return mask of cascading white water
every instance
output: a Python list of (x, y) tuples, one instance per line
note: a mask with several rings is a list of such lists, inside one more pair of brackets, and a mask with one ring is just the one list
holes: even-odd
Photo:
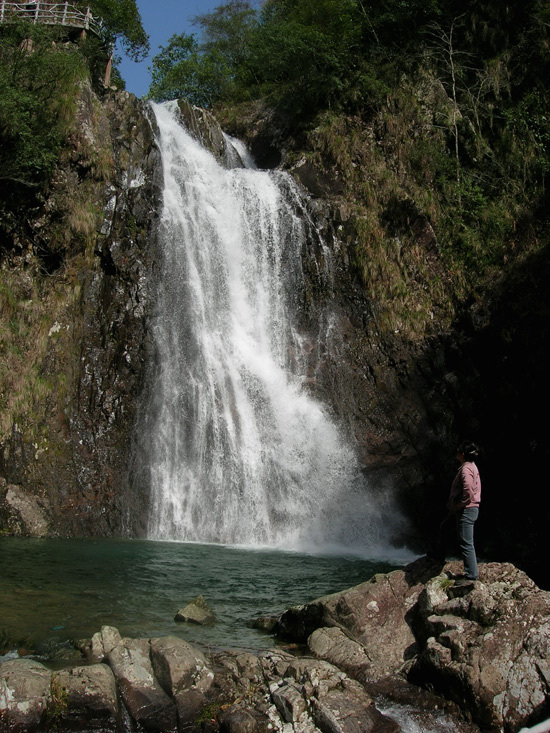
[[(164, 200), (159, 239), (163, 253), (154, 334), (158, 355), (158, 370), (153, 384), (148, 452), (151, 486), (150, 538), (306, 549), (334, 545), (372, 549), (385, 544), (381, 510), (362, 484), (355, 455), (323, 407), (304, 391), (300, 371), (300, 341), (294, 331), (290, 294), (302, 285), (301, 254), (305, 227), (278, 186), (284, 175), (242, 168), (226, 170), (178, 122), (174, 104), (154, 105), (164, 172)], [(288, 178), (285, 186), (297, 192)]]

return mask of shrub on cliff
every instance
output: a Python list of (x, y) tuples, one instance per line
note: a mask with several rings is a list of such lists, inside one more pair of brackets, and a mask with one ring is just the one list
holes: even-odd
[(148, 38), (143, 28), (135, 0), (94, 0), (89, 3), (95, 16), (102, 19), (102, 39), (91, 34), (73, 43), (66, 28), (25, 22), (3, 22), (0, 26), (0, 247), (11, 239), (9, 232), (20, 228), (29, 211), (39, 204), (59, 159), (59, 155), (72, 131), (78, 84), (89, 78), (94, 83), (101, 78), (113, 44), (119, 39), (128, 55), (138, 61), (148, 50)]
[(52, 34), (49, 29), (24, 23), (10, 23), (1, 27), (0, 49), (0, 191), (3, 199), (16, 189), (27, 189), (30, 193), (47, 180), (57, 161), (60, 148), (67, 134), (67, 122), (72, 116), (75, 96), (75, 86), (87, 73), (84, 59), (74, 44), (52, 44)]

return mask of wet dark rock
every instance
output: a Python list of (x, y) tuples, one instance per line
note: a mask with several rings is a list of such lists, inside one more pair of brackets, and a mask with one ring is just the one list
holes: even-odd
[(228, 168), (243, 167), (243, 163), (236, 151), (229, 145), (216, 118), (208, 111), (192, 105), (188, 100), (181, 99), (177, 102), (184, 127), (206, 148), (211, 152), (221, 164)]
[(251, 628), (255, 628), (269, 633), (274, 631), (278, 625), (279, 621), (278, 617), (270, 616), (262, 616), (250, 620), (247, 625)]
[(296, 179), (315, 197), (326, 197), (332, 195), (343, 193), (343, 184), (332, 176), (328, 177), (323, 172), (319, 170), (309, 161), (303, 159), (292, 168), (292, 172)]
[[(38, 219), (26, 223), (33, 233), (26, 245), (25, 268), (41, 297), (44, 319), (53, 322), (37, 368), (43, 381), (53, 385), (38, 408), (25, 404), (35, 425), (40, 424), (40, 442), (32, 437), (37, 433), (22, 419), (0, 443), (0, 473), (41, 509), (46, 521), (28, 521), (24, 507), (18, 502), (19, 520), (12, 509), (6, 514), (0, 507), (0, 527), (11, 533), (75, 536), (138, 533), (143, 517), (136, 517), (132, 528), (127, 523), (131, 447), (149, 345), (146, 326), (149, 309), (149, 284), (154, 263), (153, 236), (160, 198), (158, 157), (146, 104), (124, 92), (106, 96), (101, 103), (85, 84), (76, 103), (78, 127), (53, 179), (49, 196)], [(55, 287), (44, 287), (39, 252), (53, 252), (49, 260), (59, 260)], [(132, 499), (135, 503), (141, 487), (134, 482)], [(13, 260), (13, 272), (24, 266)], [(73, 222), (75, 230), (70, 229), (67, 219)]]
[(20, 487), (6, 483), (5, 479), (0, 476), (0, 513), (2, 525), (7, 528), (11, 535), (18, 536), (42, 537), (47, 535), (49, 530), (48, 509), (48, 502), (44, 499), (40, 502), (33, 495), (26, 492)]

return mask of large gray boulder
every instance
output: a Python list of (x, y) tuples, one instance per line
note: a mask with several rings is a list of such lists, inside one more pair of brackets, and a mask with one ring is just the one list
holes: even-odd
[[(327, 658), (364, 680), (376, 680), (399, 671), (408, 660), (412, 659), (419, 650), (411, 624), (411, 609), (415, 606), (427, 580), (432, 576), (437, 568), (431, 560), (425, 559), (412, 564), (405, 569), (376, 575), (368, 581), (350, 589), (323, 597), (305, 605), (289, 609), (281, 617), (278, 629), (280, 635), (293, 640), (305, 642), (318, 628), (333, 627), (341, 629), (343, 633), (339, 635), (329, 632), (325, 639), (320, 639), (318, 634), (313, 640), (314, 646), (325, 646)], [(316, 653), (324, 657), (326, 653), (317, 649)], [(340, 651), (336, 648), (340, 644)]]
[(175, 704), (162, 688), (154, 673), (150, 657), (150, 644), (148, 640), (138, 639), (123, 639), (122, 643), (114, 647), (107, 655), (107, 659), (116, 679), (117, 684), (125, 704), (133, 720), (145, 731), (162, 731), (162, 733), (175, 733), (177, 729), (177, 718)]
[(151, 661), (155, 675), (165, 692), (174, 700), (177, 710), (178, 725), (180, 730), (191, 730), (203, 710), (208, 704), (207, 694), (214, 682), (214, 674), (208, 664), (205, 656), (199, 649), (183, 640), (173, 636), (169, 636), (150, 640)]
[(7, 483), (4, 479), (0, 477), (0, 522), (10, 534), (35, 537), (44, 537), (48, 532), (49, 526), (47, 512), (47, 499), (43, 498), (39, 502), (37, 498), (21, 489), (21, 487)]
[(57, 704), (57, 708), (55, 712), (56, 721), (62, 731), (85, 731), (89, 733), (93, 731), (112, 731), (116, 730), (119, 713), (119, 709), (116, 684), (114, 676), (110, 668), (104, 664), (93, 664), (54, 672), (52, 676), (52, 695)]
[(154, 671), (165, 692), (173, 696), (184, 689), (193, 688), (201, 692), (205, 692), (211, 687), (214, 676), (207, 662), (205, 655), (198, 648), (175, 636), (150, 639), (151, 659)]
[(354, 588), (318, 599), (306, 605), (290, 609), (281, 617), (279, 627), (285, 637), (307, 642), (312, 652), (367, 685), (391, 678), (404, 679), (427, 688), (455, 703), (481, 727), (511, 732), (550, 716), (550, 593), (539, 589), (527, 575), (508, 563), (480, 564), (480, 580), (463, 585), (455, 582), (462, 565), (456, 562), (444, 565), (423, 557), (404, 569), (378, 576)]
[(550, 593), (539, 589), (528, 576), (510, 564), (492, 563), (480, 566), (480, 582), (458, 588), (443, 574), (432, 579), (427, 585), (419, 604), (419, 618), (425, 641), (423, 650), (415, 661), (409, 676), (412, 681), (427, 685), (470, 711), (475, 721), (483, 727), (515, 731), (550, 714)]
[(308, 648), (318, 657), (326, 660), (340, 669), (345, 671), (353, 677), (362, 681), (368, 681), (372, 676), (372, 661), (364, 647), (359, 643), (350, 638), (340, 627), (323, 627), (313, 632), (308, 640)]
[(42, 664), (34, 660), (26, 659), (15, 659), (0, 663), (0, 730), (12, 733), (32, 733), (43, 729), (48, 710), (51, 706), (51, 672)]

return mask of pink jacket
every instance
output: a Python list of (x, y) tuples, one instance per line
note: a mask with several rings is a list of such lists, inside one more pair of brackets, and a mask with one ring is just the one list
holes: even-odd
[(448, 504), (449, 510), (455, 512), (465, 508), (480, 506), (481, 486), (480, 475), (477, 467), (474, 462), (466, 461), (459, 469), (452, 483)]

